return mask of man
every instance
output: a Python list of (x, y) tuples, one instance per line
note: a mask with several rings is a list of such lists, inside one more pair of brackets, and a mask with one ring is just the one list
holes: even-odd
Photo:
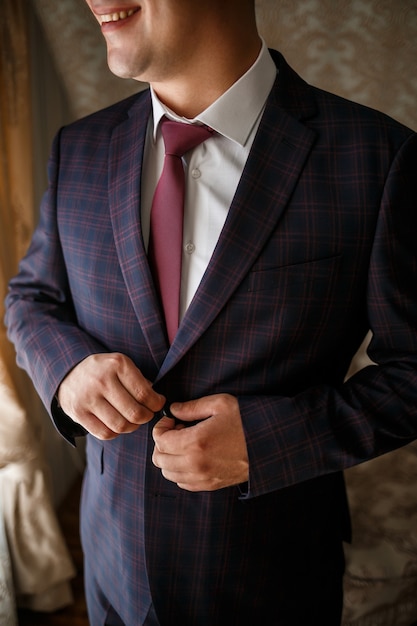
[[(18, 276), (9, 285), (7, 323), (21, 366), (27, 369), (61, 433), (70, 440), (87, 433), (87, 465), (82, 498), (82, 529), (87, 597), (91, 624), (193, 626), (247, 624), (333, 626), (341, 622), (343, 561), (342, 540), (350, 535), (342, 470), (412, 441), (417, 435), (417, 326), (415, 234), (417, 230), (417, 136), (387, 117), (308, 86), (276, 51), (269, 53), (257, 34), (253, 0), (135, 0), (115, 4), (109, 0), (87, 0), (107, 41), (109, 67), (118, 75), (150, 82), (151, 89), (62, 129), (55, 142), (50, 163), (50, 187), (43, 201), (40, 223)], [(166, 118), (211, 128), (209, 137), (182, 157), (187, 179), (178, 332), (168, 339), (151, 256), (153, 195), (165, 160), (161, 129)], [(350, 362), (369, 329), (374, 333), (368, 354), (374, 363), (343, 383)]]

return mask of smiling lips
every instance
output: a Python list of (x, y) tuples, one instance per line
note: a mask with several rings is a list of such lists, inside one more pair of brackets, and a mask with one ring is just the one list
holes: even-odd
[(123, 10), (118, 12), (110, 13), (112, 14), (100, 15), (99, 17), (101, 24), (120, 21), (132, 16), (132, 15), (138, 11), (138, 9), (130, 9), (128, 10)]

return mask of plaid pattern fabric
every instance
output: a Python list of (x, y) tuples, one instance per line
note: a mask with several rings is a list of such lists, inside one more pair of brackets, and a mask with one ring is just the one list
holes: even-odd
[[(211, 494), (187, 494), (164, 480), (151, 463), (151, 425), (108, 443), (88, 440), (88, 466), (84, 488), (82, 532), (85, 552), (98, 585), (128, 626), (141, 624), (152, 600), (163, 624), (200, 625), (254, 623), (315, 624), (312, 592), (320, 599), (341, 558), (336, 546), (348, 528), (342, 469), (411, 441), (417, 435), (417, 347), (416, 260), (417, 135), (385, 116), (306, 85), (276, 53), (279, 73), (213, 258), (171, 348), (166, 344), (161, 316), (141, 236), (140, 213), (141, 162), (150, 103), (147, 91), (63, 129), (54, 144), (50, 165), (50, 186), (42, 202), (41, 220), (18, 276), (11, 283), (7, 320), (20, 365), (29, 372), (46, 406), (51, 409), (56, 388), (69, 369), (91, 352), (116, 351), (125, 352), (172, 402), (225, 391), (239, 396), (250, 460), (250, 481), (244, 494), (235, 487)], [(343, 384), (349, 362), (370, 327), (374, 333), (369, 355), (379, 366), (367, 368)], [(53, 412), (58, 428), (70, 441), (78, 430), (57, 411)], [(316, 623), (327, 624), (323, 613)]]

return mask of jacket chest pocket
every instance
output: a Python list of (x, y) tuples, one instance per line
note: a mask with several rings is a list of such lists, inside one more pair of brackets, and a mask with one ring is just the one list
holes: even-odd
[(277, 293), (284, 294), (288, 297), (295, 296), (299, 296), (301, 292), (304, 297), (318, 295), (327, 292), (338, 276), (342, 255), (338, 254), (333, 256), (285, 266), (255, 270), (250, 273), (242, 284), (240, 289), (241, 293), (252, 293), (264, 291), (274, 291)]

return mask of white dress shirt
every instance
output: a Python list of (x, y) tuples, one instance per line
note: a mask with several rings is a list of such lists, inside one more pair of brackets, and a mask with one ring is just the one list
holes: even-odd
[(154, 191), (162, 170), (164, 157), (164, 145), (159, 123), (163, 116), (182, 122), (205, 124), (214, 130), (213, 136), (184, 156), (186, 190), (184, 212), (180, 318), (181, 320), (196, 291), (209, 262), (223, 227), (257, 130), (266, 101), (276, 77), (277, 70), (264, 41), (261, 52), (252, 67), (218, 99), (194, 119), (190, 120), (178, 116), (165, 106), (151, 89), (153, 115), (148, 126), (142, 181), (141, 213), (144, 242), (148, 246), (150, 214)]

